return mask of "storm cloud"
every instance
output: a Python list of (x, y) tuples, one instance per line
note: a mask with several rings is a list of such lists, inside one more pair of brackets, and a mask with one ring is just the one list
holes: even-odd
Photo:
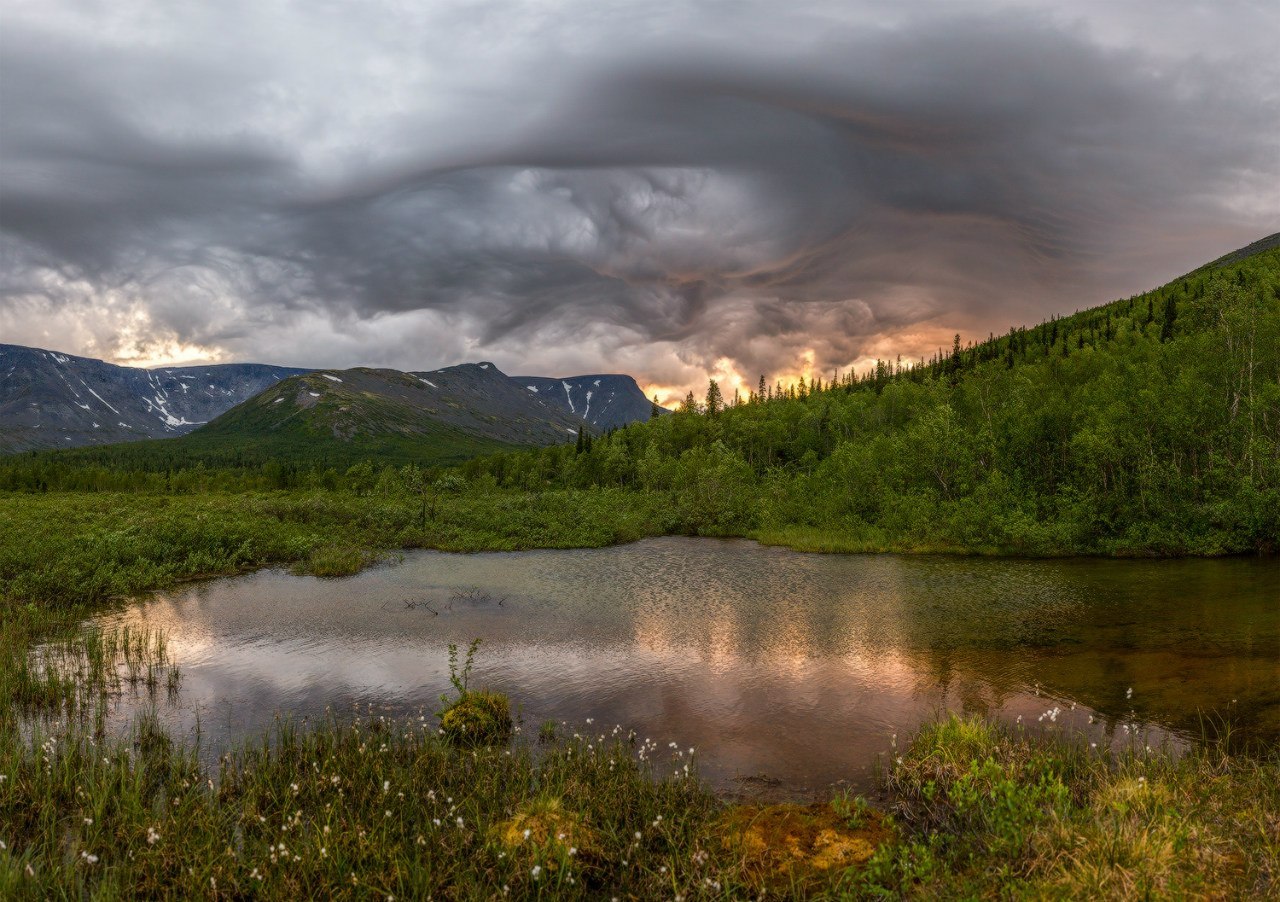
[(1270, 3), (1128, 4), (1122, 13), (1080, 4), (1069, 20), (1028, 4), (530, 3), (498, 0), (468, 4), (6, 3), (0, 35), (0, 339), (130, 362), (189, 357), (308, 365), (430, 367), (484, 357), (511, 371), (623, 370), (673, 390), (719, 375), (841, 370), (870, 357), (925, 354), (956, 330), (972, 338), (1144, 289), (1275, 229), (1280, 218), (1280, 71), (1270, 57), (1280, 18)]

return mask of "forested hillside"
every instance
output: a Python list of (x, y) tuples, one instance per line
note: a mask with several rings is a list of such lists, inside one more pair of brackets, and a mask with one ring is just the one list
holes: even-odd
[(882, 361), (872, 373), (781, 387), (762, 377), (759, 391), (726, 408), (715, 384), (701, 403), (689, 398), (680, 414), (614, 432), (582, 447), (493, 456), (465, 464), (467, 477), (503, 487), (615, 486), (676, 492), (682, 527), (708, 533), (756, 532), (815, 547), (930, 547), (1027, 551), (1206, 553), (1275, 549), (1280, 535), (1280, 253), (1273, 240), (1262, 252), (1203, 268), (1152, 292), (986, 340), (908, 366)]

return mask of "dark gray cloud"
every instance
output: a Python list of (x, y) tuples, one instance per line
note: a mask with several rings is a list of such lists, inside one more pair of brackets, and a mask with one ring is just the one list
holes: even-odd
[(648, 7), (577, 2), (548, 6), (496, 2), (411, 9), (231, 4), (200, 10), (67, 3), (14, 6), (0, 35), (0, 323), (5, 339), (118, 358), (205, 354), (293, 363), (429, 366), (482, 356), (519, 370), (630, 369), (649, 381), (678, 387), (718, 373), (843, 368), (870, 355), (920, 352), (953, 331), (981, 334), (1146, 287), (1275, 228), (1280, 217), (1280, 74), (1266, 51), (1280, 16), (1265, 4), (1133, 4), (1117, 12), (1083, 3), (1071, 22), (1022, 6), (810, 3), (783, 14), (775, 4), (681, 3)]

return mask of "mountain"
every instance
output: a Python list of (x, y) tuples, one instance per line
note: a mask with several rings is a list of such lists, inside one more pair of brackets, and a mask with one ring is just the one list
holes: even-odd
[(219, 436), (258, 439), (277, 436), (298, 440), (376, 443), (433, 438), (469, 444), (469, 440), (506, 445), (543, 445), (564, 442), (577, 435), (579, 420), (519, 387), (492, 364), (481, 361), (422, 373), (363, 368), (314, 372), (287, 378), (230, 410), (190, 436), (204, 441)]
[[(654, 403), (647, 398), (632, 376), (617, 374), (596, 374), (575, 377), (557, 378), (530, 376), (513, 376), (513, 380), (530, 392), (601, 431), (622, 427), (630, 423), (649, 419)], [(663, 414), (666, 409), (658, 408)]]
[[(557, 441), (584, 422), (601, 431), (649, 418), (652, 406), (631, 376), (595, 375), (553, 379), (545, 377), (507, 377), (489, 362), (416, 373), (362, 369), (316, 375), (306, 383), (328, 402), (287, 406), (274, 412), (301, 416), (313, 431), (325, 420), (333, 437), (351, 439), (362, 433), (387, 436), (438, 433), (438, 426), (464, 439), (461, 454), (476, 440), (506, 444), (543, 444)], [(79, 447), (186, 435), (278, 383), (314, 371), (258, 364), (231, 364), (141, 369), (35, 348), (0, 344), (0, 454), (28, 450)], [(208, 434), (223, 434), (250, 424), (271, 430), (282, 424), (256, 404)], [(340, 384), (361, 395), (339, 402)], [(294, 398), (309, 399), (311, 392), (291, 389)], [(279, 395), (272, 395), (265, 403), (275, 404)]]
[(97, 360), (15, 345), (0, 344), (0, 453), (45, 448), (75, 447), (185, 434), (277, 382), (306, 370), (257, 364), (226, 364), (148, 369), (119, 366)]

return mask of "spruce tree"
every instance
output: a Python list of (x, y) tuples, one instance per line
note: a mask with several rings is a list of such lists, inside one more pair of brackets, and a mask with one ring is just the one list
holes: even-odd
[(723, 408), (723, 399), (721, 390), (716, 380), (710, 380), (706, 396), (705, 411), (708, 416), (717, 416)]
[(1173, 329), (1177, 314), (1176, 300), (1171, 294), (1166, 300), (1160, 338), (1161, 342), (1168, 342), (1173, 336)]

